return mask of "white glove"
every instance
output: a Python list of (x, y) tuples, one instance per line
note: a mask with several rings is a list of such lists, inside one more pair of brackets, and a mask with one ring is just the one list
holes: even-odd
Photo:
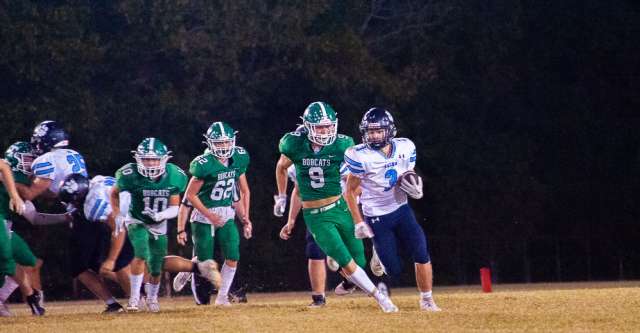
[(114, 220), (115, 220), (115, 225), (114, 236), (118, 236), (117, 235), (125, 230), (125, 216), (119, 215), (117, 215)]
[(274, 203), (273, 214), (277, 217), (282, 217), (284, 214), (286, 207), (287, 200), (287, 196), (285, 195), (274, 195)]
[(177, 217), (179, 211), (179, 207), (177, 205), (173, 205), (160, 212), (156, 212), (148, 207), (140, 213), (147, 216), (156, 222), (159, 222)]
[(141, 214), (147, 216), (151, 219), (156, 222), (158, 222), (163, 221), (158, 217), (159, 213), (156, 212), (150, 208), (146, 207), (144, 211), (141, 212)]
[[(419, 199), (423, 197), (423, 183), (421, 177), (418, 176), (414, 178), (408, 177), (403, 177), (399, 185), (400, 189), (413, 199)], [(412, 182), (413, 178), (417, 181)]]
[(364, 222), (360, 222), (356, 224), (355, 223), (355, 228), (354, 233), (356, 238), (359, 239), (370, 238), (374, 237), (374, 234), (370, 227)]

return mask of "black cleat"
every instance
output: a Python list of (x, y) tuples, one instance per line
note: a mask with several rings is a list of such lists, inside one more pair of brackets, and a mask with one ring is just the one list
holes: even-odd
[(122, 306), (122, 305), (117, 302), (116, 302), (106, 306), (106, 309), (101, 313), (105, 314), (109, 314), (120, 313), (125, 312), (125, 310)]
[(191, 287), (194, 299), (197, 305), (206, 305), (210, 304), (211, 295), (213, 291), (213, 285), (209, 281), (202, 277), (198, 274), (193, 274), (191, 281)]
[(326, 305), (326, 301), (324, 296), (322, 295), (312, 295), (312, 303), (307, 306), (310, 308), (318, 308), (322, 307)]
[(38, 292), (34, 290), (33, 294), (29, 296), (26, 297), (27, 303), (31, 310), (33, 315), (38, 316), (42, 316), (45, 314), (45, 310), (46, 309), (41, 306), (40, 307), (40, 302), (41, 298), (39, 292)]
[(248, 302), (246, 294), (246, 286), (245, 286), (238, 289), (233, 292), (230, 292), (228, 296), (231, 303), (246, 303)]

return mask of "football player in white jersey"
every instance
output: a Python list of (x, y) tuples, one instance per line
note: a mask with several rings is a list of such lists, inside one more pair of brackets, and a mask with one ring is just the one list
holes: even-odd
[[(38, 215), (33, 205), (29, 202), (39, 197), (52, 199), (57, 197), (60, 185), (67, 175), (77, 173), (87, 175), (84, 158), (77, 152), (67, 148), (69, 144), (69, 138), (68, 134), (61, 125), (54, 121), (43, 121), (35, 127), (31, 139), (31, 146), (33, 154), (38, 157), (31, 163), (32, 181), (30, 185), (21, 187), (20, 193), (26, 204), (25, 216), (31, 223), (35, 222), (28, 217)], [(43, 307), (44, 295), (40, 281), (40, 269), (43, 261), (39, 258), (36, 268), (32, 275), (34, 279), (32, 283), (34, 288), (39, 290), (41, 303)], [(38, 219), (44, 224), (59, 223), (64, 222), (64, 219), (49, 216), (54, 219)], [(14, 290), (3, 290), (12, 286), (7, 285), (0, 290), (0, 294), (9, 294)]]
[[(427, 311), (440, 311), (432, 297), (432, 268), (424, 231), (416, 220), (413, 212), (408, 204), (407, 193), (414, 199), (420, 199), (422, 195), (422, 181), (411, 182), (405, 179), (398, 183), (399, 176), (414, 169), (416, 161), (416, 149), (412, 141), (405, 138), (395, 138), (396, 130), (393, 118), (389, 112), (382, 108), (372, 108), (366, 112), (360, 124), (363, 143), (350, 148), (345, 152), (345, 160), (351, 173), (348, 178), (346, 197), (355, 225), (356, 238), (373, 238), (374, 246), (387, 274), (392, 278), (399, 276), (403, 267), (398, 247), (402, 246), (411, 255), (414, 262), (417, 285), (420, 293), (420, 309)], [(357, 206), (356, 193), (361, 190), (360, 201), (364, 215), (364, 220)]]
[[(91, 291), (107, 305), (103, 313), (111, 313), (124, 312), (124, 308), (117, 302), (99, 275), (107, 276), (119, 283), (126, 295), (130, 289), (129, 277), (130, 271), (129, 265), (133, 258), (133, 249), (124, 231), (122, 223), (117, 221), (124, 221), (124, 216), (113, 216), (109, 198), (113, 186), (117, 181), (112, 177), (95, 176), (91, 181), (83, 175), (72, 173), (66, 177), (60, 187), (59, 198), (73, 217), (73, 223), (70, 247), (72, 276), (77, 278)], [(126, 214), (130, 203), (130, 197), (128, 192), (120, 192), (120, 212)]]

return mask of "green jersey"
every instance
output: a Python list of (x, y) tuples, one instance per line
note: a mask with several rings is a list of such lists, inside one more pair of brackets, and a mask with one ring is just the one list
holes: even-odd
[(129, 212), (132, 217), (146, 224), (158, 224), (163, 222), (156, 222), (142, 213), (147, 207), (157, 212), (161, 212), (169, 207), (169, 198), (174, 195), (184, 192), (187, 182), (187, 176), (183, 170), (177, 166), (171, 163), (167, 163), (165, 173), (161, 175), (159, 180), (154, 181), (138, 173), (135, 163), (128, 163), (116, 172), (117, 186), (121, 192), (126, 191), (131, 194), (131, 202)]
[(236, 146), (227, 166), (223, 165), (215, 156), (208, 151), (197, 157), (191, 162), (189, 172), (196, 178), (204, 181), (204, 182), (198, 193), (198, 197), (207, 208), (218, 207), (227, 207), (232, 205), (234, 186), (237, 182), (239, 177), (246, 172), (249, 164), (249, 154), (242, 147)]
[[(10, 197), (4, 183), (0, 183), (0, 220), (9, 218), (11, 212), (9, 203), (10, 201)], [(30, 180), (28, 176), (23, 173), (12, 168), (14, 180), (16, 184), (23, 184), (29, 186), (30, 184)]]
[(292, 161), (295, 165), (297, 182), (301, 198), (304, 201), (316, 200), (338, 195), (342, 193), (340, 182), (341, 178), (340, 171), (340, 167), (344, 160), (344, 154), (347, 149), (354, 145), (354, 140), (350, 137), (339, 133), (336, 139), (332, 144), (323, 147), (318, 152), (314, 152), (306, 135), (302, 135), (296, 132), (292, 132), (287, 134), (280, 140), (279, 147), (280, 152)]

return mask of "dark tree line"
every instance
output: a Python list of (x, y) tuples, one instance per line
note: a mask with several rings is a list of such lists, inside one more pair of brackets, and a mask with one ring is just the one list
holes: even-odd
[[(429, 236), (437, 284), (477, 283), (479, 266), (491, 266), (498, 282), (551, 281), (640, 278), (639, 221), (640, 176), (639, 171), (640, 5), (630, 1), (483, 1), (435, 0), (214, 1), (204, 0), (178, 1), (121, 0), (110, 1), (0, 1), (0, 142), (4, 148), (17, 139), (26, 139), (37, 122), (50, 118), (62, 122), (71, 133), (73, 146), (85, 156), (91, 174), (112, 174), (118, 167), (132, 160), (130, 152), (145, 135), (161, 138), (173, 151), (173, 161), (184, 168), (203, 148), (200, 137), (210, 122), (223, 119), (239, 131), (238, 143), (251, 152), (250, 179), (255, 238), (242, 244), (241, 277), (255, 290), (306, 289), (301, 220), (294, 240), (280, 241), (276, 234), (283, 223), (271, 215), (277, 143), (282, 134), (294, 128), (307, 103), (318, 100), (330, 102), (340, 114), (340, 131), (359, 139), (356, 126), (363, 112), (373, 105), (386, 106), (396, 115), (400, 135), (414, 139), (419, 149), (418, 167), (426, 180), (426, 199), (411, 203)], [(19, 223), (17, 227), (46, 259), (45, 280), (64, 296), (71, 287), (65, 275), (65, 227), (32, 229)], [(172, 243), (171, 251), (187, 255), (190, 249), (177, 249)]]

